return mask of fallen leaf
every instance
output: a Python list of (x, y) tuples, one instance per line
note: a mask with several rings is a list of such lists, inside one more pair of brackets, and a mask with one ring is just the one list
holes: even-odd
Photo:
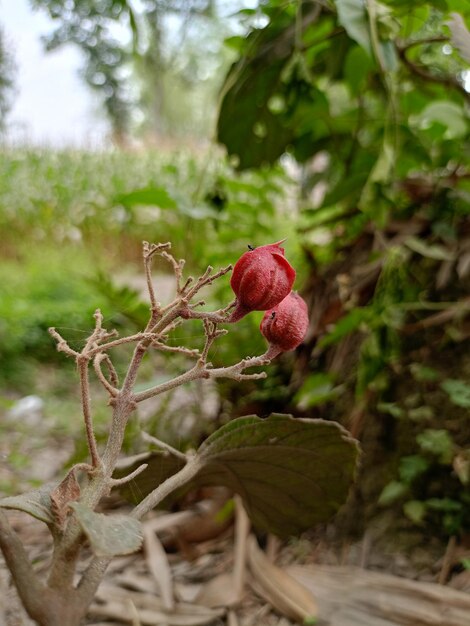
[(174, 600), (173, 593), (172, 576), (166, 553), (160, 541), (150, 525), (143, 524), (143, 531), (145, 554), (146, 561), (150, 572), (157, 584), (160, 592), (165, 609), (170, 610), (174, 609)]
[(318, 613), (318, 608), (312, 593), (283, 570), (271, 563), (259, 547), (256, 539), (252, 534), (248, 539), (248, 558), (250, 569), (256, 583), (254, 587), (274, 608), (282, 614), (294, 620), (303, 622), (304, 624), (315, 623)]

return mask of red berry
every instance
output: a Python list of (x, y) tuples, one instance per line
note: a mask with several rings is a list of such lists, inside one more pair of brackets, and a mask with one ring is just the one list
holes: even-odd
[(236, 306), (228, 321), (235, 322), (251, 311), (263, 311), (273, 307), (284, 299), (290, 292), (295, 279), (295, 271), (284, 256), (284, 250), (280, 245), (282, 241), (256, 248), (243, 254), (234, 267), (231, 279), (231, 285), (236, 297)]
[(293, 350), (302, 342), (305, 337), (309, 323), (307, 306), (305, 302), (297, 293), (292, 292), (286, 297), (279, 304), (265, 313), (260, 326), (261, 332), (270, 344), (267, 354), (269, 358), (273, 358), (281, 352)]

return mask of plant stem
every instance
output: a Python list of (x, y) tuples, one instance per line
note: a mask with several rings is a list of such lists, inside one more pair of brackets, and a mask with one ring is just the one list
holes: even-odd
[(88, 358), (82, 357), (82, 356), (77, 359), (77, 363), (79, 371), (82, 401), (82, 405), (88, 446), (91, 458), (91, 463), (93, 468), (97, 468), (100, 463), (96, 440), (93, 427), (93, 423), (91, 411), (90, 395), (88, 373)]
[(174, 378), (134, 395), (136, 404), (140, 402), (170, 390), (187, 382), (202, 378), (208, 377), (205, 369), (196, 365), (186, 372)]
[[(200, 466), (198, 458), (190, 458), (185, 466), (178, 472), (170, 477), (144, 498), (131, 514), (131, 516), (137, 519), (141, 519), (144, 515), (161, 503), (167, 496), (177, 489), (182, 486), (195, 476)], [(95, 557), (91, 562), (85, 571), (81, 579), (77, 588), (79, 602), (84, 606), (88, 606), (92, 600), (97, 589), (112, 558), (110, 557)]]
[(164, 500), (171, 493), (188, 482), (192, 478), (196, 475), (200, 467), (199, 458), (195, 457), (189, 459), (185, 466), (178, 472), (167, 479), (154, 490), (146, 496), (132, 512), (131, 516), (137, 519), (140, 519)]
[(41, 623), (45, 618), (44, 595), (46, 591), (46, 587), (39, 581), (34, 571), (22, 544), (16, 532), (12, 529), (4, 512), (0, 509), (0, 548), (2, 552), (6, 563), (10, 571), (18, 593), (29, 615), (34, 619)]

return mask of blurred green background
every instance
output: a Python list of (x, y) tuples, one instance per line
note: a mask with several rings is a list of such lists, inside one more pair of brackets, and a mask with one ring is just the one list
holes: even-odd
[[(470, 531), (470, 297), (470, 4), (464, 0), (436, 0), (414, 4), (400, 0), (373, 0), (225, 2), (218, 0), (132, 2), (128, 0), (33, 0), (30, 6), (52, 18), (45, 43), (48, 49), (72, 44), (82, 51), (84, 81), (96, 92), (109, 125), (108, 143), (93, 151), (45, 148), (8, 141), (8, 108), (14, 97), (15, 66), (3, 37), (0, 49), (0, 95), (4, 144), (0, 159), (0, 224), (2, 235), (0, 275), (0, 397), (6, 414), (23, 395), (39, 395), (55, 428), (76, 438), (75, 458), (85, 454), (74, 396), (74, 365), (57, 353), (46, 329), (53, 325), (77, 348), (88, 334), (95, 308), (102, 308), (106, 325), (127, 333), (143, 326), (148, 311), (141, 275), (141, 241), (172, 241), (175, 256), (186, 258), (188, 274), (232, 263), (251, 245), (261, 245), (287, 237), (286, 254), (298, 273), (296, 287), (308, 302), (312, 322), (304, 345), (268, 366), (268, 379), (243, 385), (221, 381), (217, 388), (215, 418), (187, 436), (196, 439), (233, 415), (274, 411), (341, 421), (362, 442), (364, 453), (359, 483), (342, 522), (344, 532), (361, 533), (369, 523), (393, 512), (396, 528), (429, 530), (442, 540)], [(235, 326), (210, 356), (215, 365), (229, 364), (265, 349), (258, 328), (260, 316), (252, 313)], [(184, 368), (183, 360), (163, 358), (146, 364), (143, 381)], [(176, 345), (200, 346), (204, 337), (199, 325), (192, 321), (169, 339)], [(210, 306), (219, 307), (232, 298), (228, 279), (222, 279), (207, 299)], [(152, 417), (152, 427), (174, 437), (163, 406)], [(168, 266), (156, 265), (156, 284), (168, 293)], [(106, 412), (103, 398), (97, 402), (97, 423), (106, 432)], [(26, 460), (20, 454), (9, 460), (20, 469)], [(130, 451), (137, 447), (134, 428), (127, 444)]]

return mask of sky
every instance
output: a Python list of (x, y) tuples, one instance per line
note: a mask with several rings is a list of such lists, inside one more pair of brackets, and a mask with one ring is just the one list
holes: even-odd
[(79, 73), (82, 63), (80, 52), (72, 46), (66, 46), (56, 51), (46, 53), (40, 38), (53, 30), (53, 22), (42, 12), (32, 10), (28, 0), (0, 0), (0, 24), (4, 31), (7, 44), (12, 53), (16, 69), (15, 75), (16, 91), (8, 121), (7, 139), (12, 143), (29, 144), (58, 147), (98, 147), (104, 143), (108, 129), (95, 96), (80, 77)]

